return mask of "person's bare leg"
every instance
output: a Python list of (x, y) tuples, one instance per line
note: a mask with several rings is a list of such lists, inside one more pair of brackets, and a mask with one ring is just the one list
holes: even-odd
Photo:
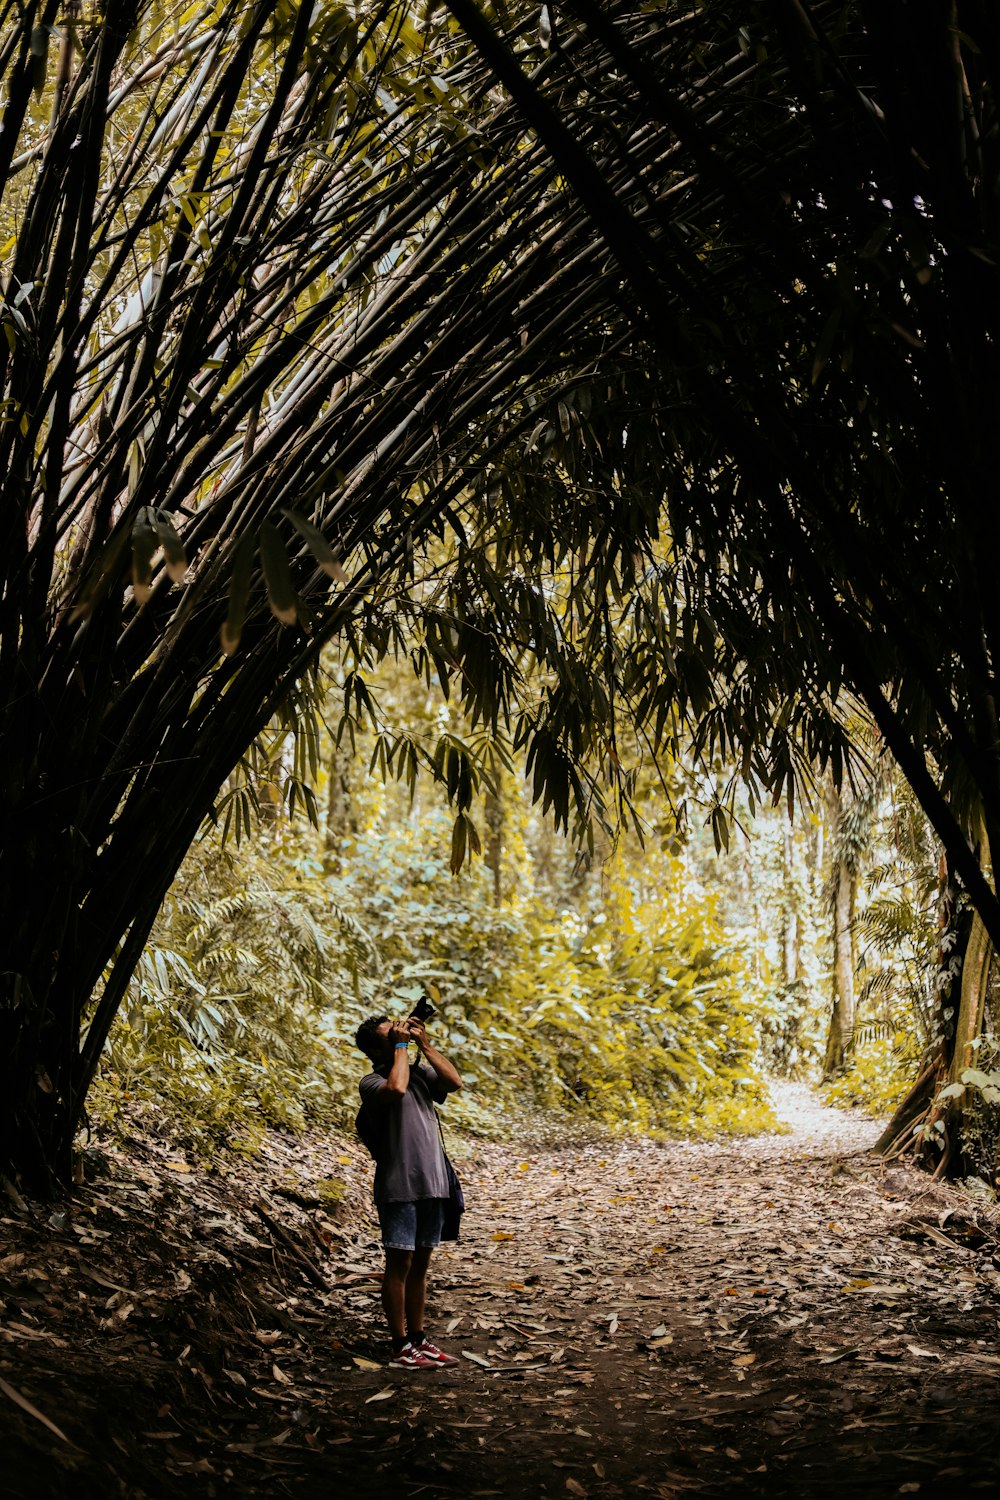
[[(408, 1305), (408, 1285), (411, 1263), (414, 1259), (413, 1251), (386, 1248), (386, 1259), (381, 1292), (382, 1304), (392, 1338), (396, 1341), (404, 1339), (406, 1332), (404, 1312)], [(427, 1273), (425, 1262), (423, 1274)]]
[(423, 1333), (426, 1301), (426, 1285), (427, 1273), (432, 1251), (431, 1247), (418, 1247), (412, 1254), (412, 1259), (405, 1285), (405, 1311), (406, 1329), (408, 1334)]

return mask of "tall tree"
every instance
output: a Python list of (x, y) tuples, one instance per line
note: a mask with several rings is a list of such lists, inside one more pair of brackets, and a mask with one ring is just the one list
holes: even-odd
[(832, 959), (831, 964), (832, 1003), (823, 1066), (823, 1077), (827, 1080), (843, 1067), (853, 1039), (856, 1009), (854, 922), (857, 890), (857, 846), (851, 837), (852, 825), (840, 791), (829, 782), (827, 789), (827, 816), (830, 822), (831, 842), (830, 902)]
[[(991, 601), (990, 420), (999, 374), (993, 69), (1000, 30), (977, 0), (925, 6), (721, 0), (691, 9), (594, 0), (504, 14), (507, 37), (469, 0), (418, 30), (399, 0), (377, 0), (357, 19), (330, 0), (193, 7), (115, 0), (79, 21), (52, 0), (1, 0), (5, 265), (0, 371), (3, 556), (0, 601), (0, 748), (6, 773), (0, 892), (7, 917), (0, 1012), (0, 1134), (5, 1162), (40, 1182), (67, 1173), (71, 1138), (106, 1032), (168, 881), (223, 779), (329, 637), (405, 652), (419, 620), (415, 665), (465, 695), (475, 723), (511, 719), (538, 794), (562, 820), (591, 806), (586, 756), (619, 770), (615, 720), (629, 715), (655, 747), (692, 730), (697, 754), (733, 757), (753, 791), (787, 792), (816, 758), (842, 776), (850, 753), (846, 699), (860, 697), (927, 809), (994, 942), (1000, 941), (1000, 908), (969, 840), (972, 828), (1000, 829), (1000, 775), (993, 667), (1000, 631)], [(441, 768), (457, 800), (456, 855), (468, 845), (472, 780), (461, 750)], [(517, 703), (528, 653), (540, 664), (539, 685)], [(361, 674), (348, 687), (363, 711)]]
[[(866, 707), (923, 804), (995, 944), (1000, 938), (1000, 904), (974, 850), (981, 820), (992, 848), (1000, 830), (1000, 744), (996, 708), (1000, 627), (991, 575), (997, 519), (980, 501), (993, 487), (992, 414), (1000, 389), (1000, 224), (996, 211), (1000, 173), (995, 124), (1000, 28), (994, 9), (978, 0), (926, 4), (783, 0), (650, 8), (621, 0), (572, 0), (544, 11), (548, 66), (538, 71), (516, 27), (505, 35), (474, 0), (448, 2), (586, 207), (627, 294), (633, 326), (658, 354), (656, 373), (647, 371), (650, 436), (657, 442), (672, 536), (697, 575), (700, 604), (739, 662), (734, 696), (707, 716), (717, 742), (753, 759), (749, 746), (779, 742), (790, 717), (853, 691)], [(839, 766), (842, 750), (818, 714), (803, 735)], [(608, 171), (585, 119), (597, 115), (616, 142), (615, 172)], [(661, 668), (658, 697), (669, 703), (677, 677)]]
[[(577, 332), (579, 357), (592, 367), (611, 338), (588, 275), (602, 254), (585, 216), (568, 208), (551, 165), (510, 105), (490, 94), (488, 72), (444, 21), (419, 31), (399, 0), (377, 0), (357, 18), (335, 2), (179, 5), (117, 0), (83, 16), (50, 0), (4, 1), (2, 47), (3, 304), (0, 308), (0, 510), (5, 544), (0, 572), (0, 761), (4, 768), (0, 897), (6, 917), (0, 971), (0, 1152), (5, 1166), (39, 1187), (68, 1176), (71, 1139), (108, 1029), (168, 883), (226, 776), (332, 635), (407, 650), (404, 614), (425, 609), (413, 579), (432, 537), (468, 537), (461, 515), (486, 497), (493, 446), (525, 439), (538, 418), (525, 405), (531, 381), (547, 382)], [(514, 668), (499, 669), (478, 618), (443, 608), (427, 616), (423, 664), (456, 684), (487, 723), (510, 706)], [(536, 783), (565, 815), (577, 783), (556, 743), (559, 688), (521, 726), (529, 742), (537, 727)], [(512, 659), (533, 646), (554, 661), (559, 649), (537, 579), (520, 579), (510, 637)], [(567, 545), (578, 550), (609, 515), (595, 499), (565, 526)], [(621, 549), (641, 549), (656, 519), (654, 505), (622, 516)], [(521, 534), (554, 561), (550, 521), (526, 504)], [(453, 786), (462, 813), (472, 789), (458, 751)], [(347, 689), (360, 709), (365, 687), (357, 676)]]

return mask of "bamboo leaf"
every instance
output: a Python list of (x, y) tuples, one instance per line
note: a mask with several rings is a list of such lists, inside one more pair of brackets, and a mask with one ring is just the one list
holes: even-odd
[(256, 553), (256, 541), (252, 532), (245, 532), (235, 547), (229, 594), (227, 617), (222, 627), (221, 636), (222, 649), (228, 655), (233, 654), (238, 647), (242, 634)]
[(272, 523), (265, 521), (260, 527), (259, 540), (264, 576), (270, 608), (275, 617), (284, 625), (294, 625), (298, 618), (298, 597), (292, 580), (288, 554), (284, 541)]
[(76, 1446), (57, 1425), (46, 1416), (18, 1390), (0, 1377), (0, 1390), (7, 1398), (41, 1423), (56, 1436), (72, 1448)]
[(302, 515), (294, 510), (283, 508), (282, 512), (290, 521), (306, 542), (322, 571), (332, 579), (342, 584), (349, 582), (349, 576), (321, 531)]
[(151, 593), (152, 559), (158, 544), (155, 522), (155, 514), (151, 507), (142, 507), (137, 514), (132, 530), (132, 567), (131, 572), (133, 592), (137, 603), (140, 607), (146, 603)]
[(459, 873), (464, 863), (466, 852), (468, 819), (464, 813), (459, 813), (453, 826), (451, 846), (450, 869), (453, 874)]
[(143, 458), (143, 452), (141, 442), (137, 440), (130, 445), (128, 456), (127, 494), (130, 499), (134, 496), (138, 487), (141, 474)]
[(44, 90), (46, 78), (50, 31), (48, 26), (40, 24), (32, 28), (29, 48), (30, 52), (33, 90), (36, 100), (40, 100)]
[(181, 583), (187, 571), (187, 560), (185, 548), (171, 518), (161, 510), (157, 510), (154, 515), (153, 525), (158, 539), (163, 549), (166, 570), (173, 583)]

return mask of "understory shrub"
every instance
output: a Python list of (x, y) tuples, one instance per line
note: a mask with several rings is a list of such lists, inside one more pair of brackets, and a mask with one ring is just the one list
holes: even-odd
[(342, 1050), (330, 1044), (328, 984), (338, 962), (369, 947), (364, 934), (295, 864), (245, 846), (237, 860), (210, 837), (194, 847), (168, 897), (111, 1033), (89, 1103), (91, 1117), (106, 1124), (137, 1116), (149, 1126), (157, 1124), (196, 1154), (207, 1157), (222, 1146), (252, 1151), (267, 1126), (300, 1130), (311, 1124), (349, 1124), (348, 1075)]
[(891, 1035), (862, 1035), (849, 1055), (847, 1066), (823, 1091), (827, 1103), (859, 1107), (877, 1117), (888, 1116), (913, 1085), (919, 1066), (921, 1050), (919, 1041), (909, 1030), (897, 1030)]
[(388, 793), (341, 845), (338, 871), (332, 873), (312, 831), (288, 827), (232, 857), (210, 835), (193, 850), (171, 892), (112, 1033), (92, 1101), (92, 1113), (106, 1123), (139, 1110), (206, 1157), (225, 1144), (250, 1151), (265, 1126), (349, 1125), (357, 1105), (356, 1081), (366, 1064), (352, 1043), (357, 1023), (372, 1011), (405, 1014), (425, 987), (438, 997), (432, 1036), (460, 1067), (466, 1087), (448, 1107), (449, 1120), (467, 1130), (495, 1133), (519, 1106), (545, 1109), (611, 1128), (652, 1132), (754, 1131), (775, 1124), (764, 1087), (754, 1069), (760, 1006), (746, 963), (719, 921), (714, 903), (681, 858), (654, 851), (635, 867), (619, 856), (572, 901), (558, 906), (535, 885), (524, 849), (511, 839), (504, 898), (497, 904), (491, 873), (477, 861), (457, 879), (449, 872), (450, 816), (443, 810), (402, 818)]

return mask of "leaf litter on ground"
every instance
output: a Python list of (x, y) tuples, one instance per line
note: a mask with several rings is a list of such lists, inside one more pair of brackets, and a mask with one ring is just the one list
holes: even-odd
[[(365, 1154), (341, 1140), (267, 1138), (262, 1156), (225, 1176), (177, 1169), (176, 1152), (137, 1140), (132, 1156), (107, 1148), (107, 1170), (57, 1215), (32, 1205), (0, 1221), (0, 1376), (27, 1404), (7, 1400), (4, 1428), (15, 1464), (51, 1472), (51, 1494), (100, 1495), (130, 1487), (152, 1498), (186, 1494), (192, 1473), (225, 1475), (233, 1493), (273, 1495), (276, 1472), (299, 1484), (348, 1483), (360, 1498), (401, 1484), (404, 1494), (494, 1493), (705, 1494), (805, 1493), (841, 1469), (853, 1495), (895, 1493), (919, 1464), (946, 1492), (996, 1478), (998, 1421), (990, 1392), (1000, 1305), (996, 1211), (907, 1168), (867, 1156), (873, 1122), (822, 1108), (801, 1089), (781, 1096), (793, 1134), (717, 1143), (583, 1140), (514, 1150), (481, 1142), (460, 1163), (471, 1203), (461, 1243), (436, 1254), (429, 1307), (438, 1341), (458, 1338), (459, 1367), (417, 1374), (389, 1368), (378, 1291), (380, 1257)], [(310, 1185), (335, 1178), (343, 1185), (339, 1204), (324, 1208)], [(95, 1445), (93, 1434), (110, 1419), (111, 1441)], [(67, 1439), (54, 1445), (41, 1416)]]

